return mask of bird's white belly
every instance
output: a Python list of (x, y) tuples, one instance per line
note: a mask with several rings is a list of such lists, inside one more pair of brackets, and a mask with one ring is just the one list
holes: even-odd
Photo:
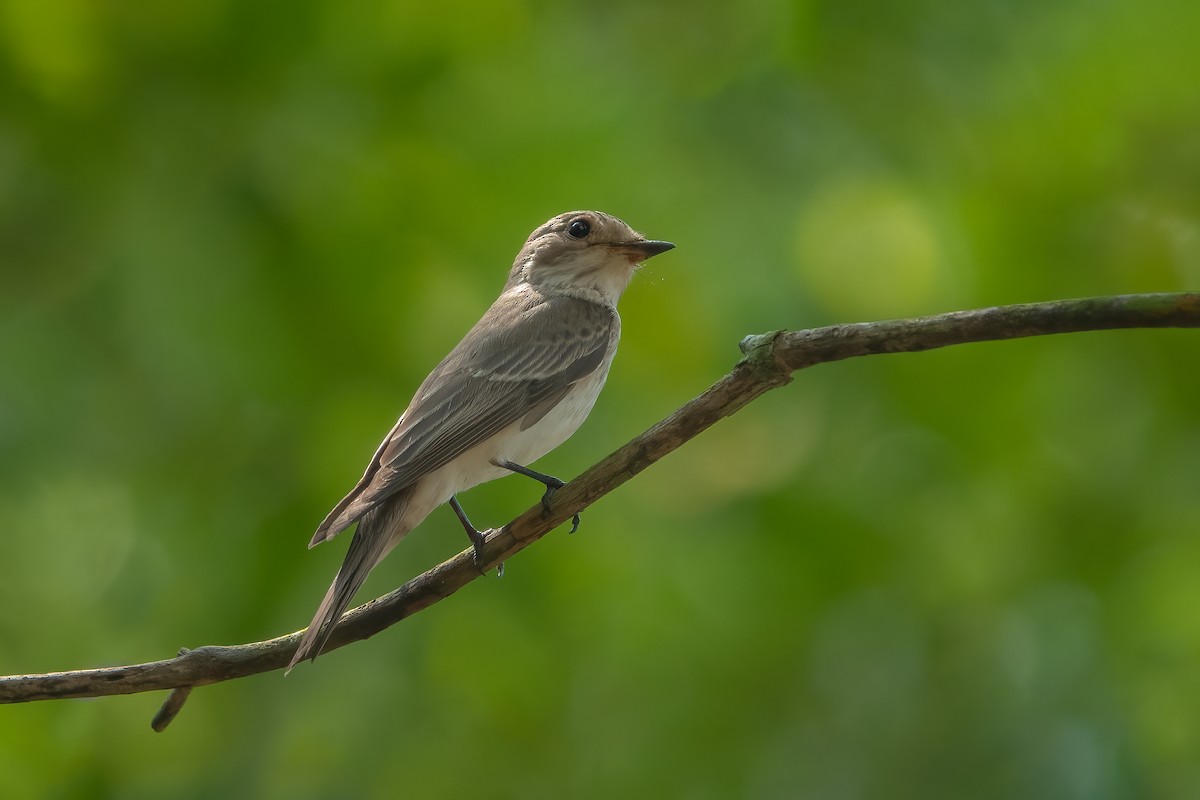
[[(607, 362), (585, 379), (572, 387), (562, 399), (531, 427), (521, 431), (519, 422), (492, 440), (494, 458), (513, 462), (524, 466), (531, 463), (562, 444), (575, 432), (590, 413), (605, 382), (608, 370)], [(500, 474), (506, 474), (508, 470), (502, 470)]]

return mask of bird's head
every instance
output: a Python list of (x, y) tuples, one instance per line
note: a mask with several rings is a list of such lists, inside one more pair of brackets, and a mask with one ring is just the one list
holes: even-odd
[(550, 288), (564, 290), (595, 290), (615, 303), (628, 284), (636, 267), (644, 260), (673, 248), (673, 243), (648, 239), (617, 218), (597, 211), (575, 211), (558, 215), (534, 230), (517, 256), (509, 276), (508, 288), (525, 283), (539, 289)]

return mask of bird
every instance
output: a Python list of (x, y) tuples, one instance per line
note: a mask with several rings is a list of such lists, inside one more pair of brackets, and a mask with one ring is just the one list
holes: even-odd
[[(448, 502), (474, 545), (476, 564), (481, 564), (484, 536), (472, 526), (456, 495), (477, 485), (515, 472), (536, 479), (544, 485), (543, 506), (564, 482), (527, 466), (560, 445), (578, 429), (593, 407), (606, 380), (622, 332), (617, 303), (642, 261), (675, 248), (674, 243), (646, 238), (617, 217), (597, 211), (573, 211), (555, 216), (532, 232), (516, 256), (501, 293), (476, 324), (421, 383), (408, 406), (377, 449), (358, 483), (327, 515), (309, 542), (310, 549), (357, 525), (342, 564), (299, 643), (287, 671), (305, 658), (317, 658), (370, 571), (436, 508)], [(575, 514), (572, 532), (580, 521)]]

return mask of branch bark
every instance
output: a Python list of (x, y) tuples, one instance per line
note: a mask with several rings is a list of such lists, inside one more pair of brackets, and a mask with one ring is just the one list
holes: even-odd
[[(1133, 328), (1200, 327), (1200, 292), (1114, 296), (1005, 306), (908, 319), (840, 325), (800, 331), (782, 331), (746, 337), (740, 344), (744, 357), (732, 371), (701, 394), (557, 491), (548, 513), (538, 504), (499, 530), (488, 530), (484, 552), (487, 569), (508, 559), (719, 420), (733, 414), (766, 391), (789, 383), (794, 370), (853, 357), (886, 353), (913, 352), (965, 343), (1097, 330)], [(0, 677), (0, 703), (115, 695), (174, 689), (151, 724), (161, 732), (180, 710), (192, 688), (284, 668), (299, 641), (301, 631), (263, 641), (233, 646), (206, 646), (183, 651), (175, 658), (135, 665)], [(366, 638), (447, 597), (480, 576), (469, 549), (414, 578), (392, 592), (347, 612), (323, 652)]]

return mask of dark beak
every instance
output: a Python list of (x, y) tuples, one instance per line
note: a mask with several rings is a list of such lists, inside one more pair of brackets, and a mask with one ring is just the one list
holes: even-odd
[(639, 262), (672, 249), (676, 246), (670, 242), (655, 240), (641, 240), (621, 243), (618, 247), (628, 253), (632, 261)]

